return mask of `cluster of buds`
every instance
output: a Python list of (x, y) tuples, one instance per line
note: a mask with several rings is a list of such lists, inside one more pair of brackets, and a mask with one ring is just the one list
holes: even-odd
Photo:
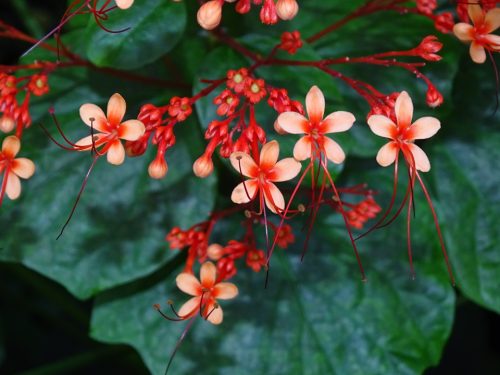
[(231, 3), (236, 2), (235, 8), (238, 13), (243, 14), (248, 13), (251, 9), (251, 5), (261, 6), (260, 15), (261, 21), (265, 24), (276, 24), (278, 19), (285, 20), (292, 20), (300, 9), (296, 0), (211, 0), (204, 3), (199, 9), (197, 15), (197, 19), (200, 26), (207, 30), (211, 30), (215, 28), (220, 24), (222, 16), (222, 8), (225, 3)]
[(349, 205), (350, 209), (346, 211), (346, 215), (350, 225), (354, 228), (358, 229), (362, 229), (367, 221), (376, 217), (381, 210), (381, 208), (373, 198), (370, 196), (358, 203), (353, 205)]
[(135, 141), (128, 141), (125, 147), (129, 156), (141, 156), (146, 150), (150, 140), (153, 145), (157, 147), (156, 156), (149, 165), (148, 172), (151, 178), (158, 179), (164, 178), (168, 170), (168, 165), (165, 158), (165, 154), (168, 149), (175, 145), (176, 139), (174, 133), (174, 127), (177, 123), (185, 121), (192, 113), (192, 98), (184, 97), (172, 97), (168, 105), (158, 107), (149, 103), (142, 106), (137, 119), (144, 124), (146, 130), (143, 136)]
[[(29, 127), (32, 121), (29, 111), (30, 95), (41, 96), (46, 94), (49, 90), (46, 74), (35, 74), (30, 76), (18, 77), (4, 73), (0, 73), (0, 132), (9, 133), (16, 128), (16, 135), (20, 138), (23, 128)], [(20, 104), (18, 100), (18, 94), (24, 92), (24, 97)]]
[[(267, 104), (278, 113), (289, 111), (304, 113), (303, 107), (299, 102), (290, 99), (285, 89), (278, 89), (268, 85), (263, 79), (253, 77), (245, 67), (238, 70), (228, 70), (225, 89), (214, 99), (214, 103), (217, 107), (216, 113), (224, 118), (220, 120), (215, 120), (210, 123), (205, 133), (205, 137), (209, 142), (203, 154), (194, 162), (193, 169), (196, 176), (203, 178), (213, 173), (213, 164), (212, 157), (217, 147), (221, 146), (219, 152), (223, 158), (228, 158), (233, 152), (240, 151), (249, 153), (254, 143), (264, 144), (266, 140), (265, 132), (255, 119), (255, 105), (262, 101), (267, 95)], [(246, 115), (248, 111), (248, 119)]]
[(300, 49), (303, 45), (303, 44), (300, 33), (298, 30), (291, 32), (284, 32), (281, 36), (281, 42), (278, 48), (283, 50), (287, 52), (292, 55), (296, 53), (298, 49)]

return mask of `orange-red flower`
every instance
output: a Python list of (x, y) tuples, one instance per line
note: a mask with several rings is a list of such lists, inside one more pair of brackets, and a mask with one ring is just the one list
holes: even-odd
[(430, 171), (430, 163), (428, 158), (424, 151), (418, 146), (414, 144), (415, 140), (431, 138), (440, 128), (440, 124), (439, 120), (433, 117), (423, 117), (412, 123), (413, 109), (413, 104), (409, 95), (403, 90), (396, 100), (395, 107), (396, 123), (386, 116), (380, 115), (373, 115), (368, 118), (368, 124), (373, 133), (382, 137), (391, 139), (391, 141), (384, 145), (379, 151), (376, 158), (377, 162), (382, 166), (388, 166), (394, 163), (399, 152), (401, 150), (410, 165), (420, 171), (425, 172)]
[(120, 140), (136, 141), (144, 134), (145, 128), (142, 122), (135, 119), (122, 122), (126, 109), (126, 102), (120, 94), (116, 93), (108, 100), (107, 111), (106, 115), (98, 106), (89, 103), (85, 104), (80, 107), (80, 114), (81, 118), (85, 124), (92, 127), (96, 132), (91, 135), (81, 139), (75, 144), (75, 149), (79, 151), (85, 151), (97, 148), (100, 155), (107, 153), (107, 158), (108, 162), (115, 165), (119, 165), (123, 163), (125, 156), (125, 149)]
[(284, 131), (291, 134), (305, 134), (295, 145), (293, 153), (296, 160), (304, 160), (316, 156), (320, 152), (333, 162), (338, 164), (343, 162), (345, 158), (345, 154), (339, 144), (324, 134), (328, 134), (346, 131), (351, 128), (355, 120), (354, 116), (349, 112), (341, 111), (333, 112), (324, 118), (325, 103), (325, 99), (322, 92), (317, 86), (313, 86), (308, 93), (306, 97), (306, 107), (309, 119), (296, 112), (285, 112), (280, 115), (277, 120), (279, 127)]
[(259, 160), (255, 160), (248, 154), (241, 152), (235, 152), (231, 154), (230, 159), (232, 166), (244, 176), (251, 178), (239, 184), (234, 189), (231, 196), (232, 201), (239, 204), (248, 203), (256, 197), (259, 191), (269, 209), (274, 213), (284, 210), (285, 204), (283, 195), (273, 182), (281, 182), (290, 180), (297, 176), (301, 168), (301, 164), (292, 158), (286, 158), (278, 162), (279, 150), (279, 145), (277, 141), (272, 141), (265, 144), (261, 150)]
[(468, 10), (469, 16), (472, 21), (473, 25), (464, 22), (458, 23), (453, 27), (453, 31), (457, 38), (465, 42), (470, 42), (470, 55), (473, 61), (477, 63), (484, 63), (486, 59), (486, 50), (493, 51), (500, 51), (500, 36), (491, 34), (494, 31), (500, 27), (500, 8), (494, 8), (485, 13), (479, 4), (468, 4)]
[(213, 324), (220, 324), (223, 319), (223, 313), (222, 309), (217, 302), (217, 298), (222, 300), (235, 298), (238, 294), (238, 289), (234, 284), (226, 282), (216, 282), (217, 271), (215, 265), (210, 262), (206, 262), (201, 266), (200, 273), (200, 281), (193, 275), (189, 273), (182, 273), (177, 276), (176, 282), (179, 289), (193, 297), (186, 302), (180, 309), (178, 314), (181, 318), (186, 319), (191, 318), (201, 311), (201, 315)]
[(33, 175), (35, 171), (35, 166), (33, 162), (26, 158), (15, 158), (20, 150), (21, 144), (19, 139), (15, 136), (7, 136), (2, 143), (2, 148), (0, 152), (0, 174), (4, 173), (0, 194), (0, 205), (4, 192), (12, 200), (17, 199), (21, 193), (21, 185), (20, 178), (27, 179)]

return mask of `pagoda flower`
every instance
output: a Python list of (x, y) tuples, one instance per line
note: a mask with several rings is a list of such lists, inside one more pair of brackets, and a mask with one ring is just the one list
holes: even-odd
[(232, 192), (231, 198), (234, 203), (240, 204), (247, 203), (256, 198), (259, 192), (261, 211), (264, 200), (266, 205), (274, 214), (284, 210), (285, 204), (283, 195), (274, 183), (291, 180), (298, 175), (301, 169), (301, 164), (293, 158), (288, 158), (278, 161), (279, 149), (279, 145), (277, 141), (272, 141), (263, 145), (258, 160), (254, 160), (250, 155), (243, 152), (235, 152), (230, 155), (230, 160), (233, 167), (241, 174), (249, 179), (237, 185)]
[(413, 109), (412, 101), (407, 92), (403, 91), (399, 95), (396, 100), (394, 109), (396, 118), (396, 123), (386, 116), (380, 115), (373, 115), (368, 118), (368, 125), (374, 134), (391, 140), (381, 148), (378, 153), (376, 159), (379, 164), (384, 167), (388, 166), (394, 163), (399, 152), (402, 151), (405, 158), (410, 166), (418, 171), (427, 172), (430, 170), (430, 163), (428, 158), (424, 151), (418, 146), (414, 144), (415, 140), (431, 138), (440, 128), (440, 124), (439, 120), (433, 117), (423, 117), (412, 123)]
[(125, 156), (125, 150), (121, 140), (136, 141), (145, 133), (145, 127), (141, 121), (134, 119), (122, 122), (126, 109), (126, 104), (124, 99), (120, 94), (116, 93), (111, 96), (108, 102), (106, 115), (98, 106), (89, 103), (85, 104), (80, 107), (80, 116), (84, 123), (92, 128), (92, 134), (86, 137), (81, 139), (74, 145), (74, 149), (81, 151), (95, 150), (99, 156), (106, 154), (108, 162), (115, 165), (119, 165), (123, 163)]
[(353, 113), (342, 111), (335, 111), (324, 118), (325, 100), (323, 93), (317, 86), (313, 86), (309, 91), (306, 97), (306, 107), (308, 118), (296, 112), (285, 112), (279, 115), (277, 122), (280, 129), (286, 133), (295, 134), (305, 134), (295, 144), (293, 152), (294, 158), (300, 161), (311, 158), (316, 158), (323, 155), (334, 163), (339, 164), (345, 160), (345, 154), (339, 144), (325, 134), (344, 132), (351, 128), (355, 120)]
[(470, 48), (470, 55), (473, 61), (477, 63), (484, 63), (486, 59), (486, 50), (494, 52), (500, 51), (500, 36), (492, 34), (491, 33), (500, 27), (500, 8), (494, 8), (485, 13), (479, 4), (468, 4), (468, 13), (473, 25), (463, 22), (455, 24), (453, 28), (453, 32), (457, 38), (464, 42), (471, 43)]
[(197, 21), (201, 27), (207, 30), (211, 30), (217, 27), (220, 23), (222, 16), (222, 8), (225, 2), (231, 3), (237, 0), (211, 0), (204, 3), (199, 9), (197, 13)]
[(20, 140), (15, 136), (8, 136), (3, 140), (0, 155), (0, 175), (3, 174), (2, 184), (0, 190), (0, 207), (5, 193), (11, 200), (17, 199), (21, 193), (21, 185), (20, 178), (24, 179), (28, 179), (35, 173), (35, 166), (33, 162), (26, 158), (15, 158), (18, 153), (19, 153), (21, 145)]
[(134, 1), (135, 0), (115, 0), (116, 5), (121, 9), (127, 9), (131, 7), (133, 5)]
[(179, 289), (185, 293), (194, 296), (183, 304), (176, 315), (183, 319), (188, 319), (200, 313), (203, 318), (216, 325), (221, 323), (223, 319), (223, 310), (217, 302), (218, 299), (225, 300), (235, 298), (238, 294), (238, 289), (233, 283), (223, 282), (217, 282), (217, 277), (216, 266), (211, 262), (206, 262), (202, 264), (200, 271), (200, 281), (194, 275), (185, 272), (178, 275), (176, 279), (176, 283)]
[[(368, 118), (368, 124), (373, 133), (390, 140), (379, 151), (376, 157), (377, 163), (384, 167), (394, 164), (394, 181), (392, 197), (388, 208), (379, 220), (368, 231), (361, 235), (358, 239), (375, 229), (390, 223), (398, 216), (407, 201), (407, 238), (408, 253), (412, 278), (415, 274), (413, 264), (410, 236), (411, 232), (410, 223), (414, 197), (413, 196), (415, 181), (419, 182), (433, 216), (434, 221), (440, 244), (450, 278), (454, 284), (454, 279), (438, 220), (431, 198), (419, 172), (428, 172), (431, 168), (429, 160), (424, 151), (413, 142), (416, 140), (427, 139), (435, 135), (440, 128), (440, 121), (433, 117), (423, 117), (413, 122), (413, 103), (407, 92), (402, 91), (397, 98), (394, 106), (395, 122), (386, 116), (380, 115), (373, 115)], [(395, 201), (398, 182), (398, 159), (401, 151), (409, 171), (409, 181), (405, 196), (395, 215), (385, 224), (383, 223), (391, 211)]]

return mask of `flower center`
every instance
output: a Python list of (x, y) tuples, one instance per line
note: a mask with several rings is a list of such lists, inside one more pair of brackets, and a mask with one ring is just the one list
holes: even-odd
[(239, 74), (237, 74), (233, 77), (233, 81), (236, 83), (241, 83), (243, 81), (243, 77), (242, 75), (238, 73)]
[(250, 90), (251, 88), (252, 93), (256, 94), (259, 93), (260, 89), (260, 87), (255, 83), (252, 84)]

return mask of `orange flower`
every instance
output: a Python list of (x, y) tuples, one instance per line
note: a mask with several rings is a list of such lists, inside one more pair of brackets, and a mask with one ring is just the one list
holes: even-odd
[(306, 107), (309, 119), (296, 112), (285, 112), (280, 115), (277, 120), (279, 127), (284, 131), (291, 134), (305, 134), (295, 145), (293, 152), (296, 160), (304, 160), (312, 157), (316, 157), (317, 152), (321, 152), (331, 161), (338, 164), (342, 163), (345, 159), (345, 155), (341, 147), (334, 141), (330, 138), (325, 136), (325, 134), (341, 132), (346, 131), (351, 128), (355, 120), (353, 114), (343, 111), (333, 112), (324, 118), (325, 102), (324, 96), (322, 92), (317, 86), (313, 86), (308, 93), (306, 97)]
[(500, 51), (500, 36), (490, 34), (500, 27), (500, 9), (496, 8), (492, 9), (485, 13), (479, 4), (470, 4), (468, 7), (469, 18), (472, 20), (473, 26), (467, 23), (458, 23), (453, 27), (453, 31), (457, 38), (462, 41), (471, 43), (470, 50), (470, 55), (473, 61), (477, 63), (484, 63), (486, 59), (486, 54), (485, 49), (493, 52)]
[(226, 282), (216, 283), (216, 266), (210, 262), (206, 262), (201, 266), (200, 273), (200, 278), (201, 282), (193, 275), (189, 273), (182, 273), (177, 276), (176, 282), (179, 289), (193, 297), (186, 302), (179, 310), (178, 315), (184, 319), (189, 319), (201, 311), (202, 316), (213, 324), (220, 324), (223, 319), (223, 313), (222, 309), (217, 302), (217, 298), (222, 300), (235, 298), (238, 294), (238, 289), (234, 284)]
[(15, 158), (19, 151), (21, 146), (20, 141), (16, 136), (7, 136), (2, 143), (2, 148), (0, 154), (0, 174), (4, 171), (4, 176), (0, 193), (0, 206), (4, 193), (12, 200), (17, 199), (21, 193), (21, 183), (19, 178), (28, 179), (35, 173), (35, 166), (33, 162), (26, 158)]
[(263, 197), (268, 208), (275, 213), (279, 210), (284, 210), (285, 204), (283, 195), (273, 182), (280, 182), (290, 180), (297, 176), (301, 168), (301, 164), (292, 158), (286, 158), (278, 162), (279, 149), (279, 145), (277, 141), (272, 141), (265, 144), (261, 150), (259, 160), (255, 161), (250, 155), (242, 152), (235, 152), (231, 154), (230, 159), (232, 166), (243, 175), (250, 178), (236, 186), (233, 191), (231, 197), (232, 201), (238, 204), (247, 203), (254, 199), (259, 191)]
[(376, 159), (379, 164), (384, 167), (391, 165), (396, 159), (398, 153), (401, 150), (410, 165), (420, 171), (425, 172), (430, 171), (430, 163), (428, 158), (424, 151), (414, 143), (414, 140), (431, 138), (440, 128), (440, 124), (439, 120), (433, 117), (423, 117), (412, 123), (413, 109), (412, 101), (407, 93), (403, 90), (396, 100), (395, 105), (396, 125), (392, 120), (385, 116), (381, 115), (373, 115), (368, 118), (368, 124), (373, 133), (382, 137), (391, 139), (391, 141), (384, 145), (378, 152)]
[(123, 163), (125, 156), (125, 150), (120, 139), (131, 141), (137, 140), (145, 133), (145, 128), (142, 122), (138, 120), (129, 120), (122, 122), (126, 109), (126, 104), (124, 98), (116, 92), (108, 101), (106, 116), (99, 106), (89, 103), (85, 104), (80, 107), (80, 115), (85, 124), (92, 127), (96, 131), (94, 134), (81, 139), (75, 144), (75, 149), (79, 151), (85, 151), (90, 150), (94, 147), (96, 148), (103, 147), (97, 152), (101, 155), (107, 153), (108, 162), (115, 165), (119, 165)]

